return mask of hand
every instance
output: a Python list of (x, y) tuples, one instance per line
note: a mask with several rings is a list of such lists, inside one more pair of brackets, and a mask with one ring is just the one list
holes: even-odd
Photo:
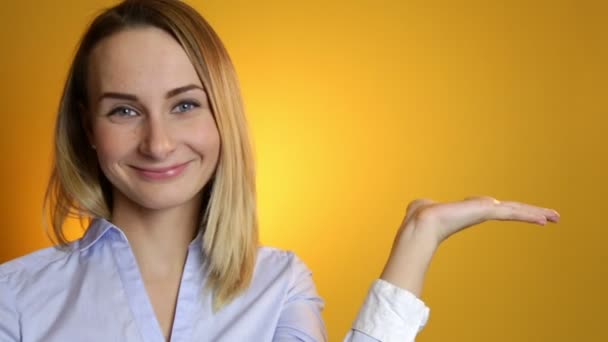
[(534, 223), (544, 225), (548, 222), (559, 222), (559, 214), (554, 210), (538, 207), (523, 203), (508, 201), (501, 202), (491, 197), (481, 196), (467, 198), (461, 201), (444, 203), (438, 203), (429, 199), (417, 199), (409, 204), (403, 221), (394, 242), (389, 259), (382, 274), (381, 278), (420, 296), (425, 273), (436, 250), (441, 243), (450, 236), (468, 227), (490, 220), (504, 220)]
[(438, 203), (429, 199), (416, 199), (408, 205), (405, 217), (398, 234), (398, 239), (403, 235), (428, 235), (436, 240), (437, 245), (453, 234), (471, 226), (490, 220), (503, 220), (527, 222), (545, 225), (548, 221), (556, 223), (559, 219), (559, 215), (555, 210), (538, 207), (518, 202), (506, 201), (502, 202), (487, 196), (469, 197), (461, 201), (444, 203)]

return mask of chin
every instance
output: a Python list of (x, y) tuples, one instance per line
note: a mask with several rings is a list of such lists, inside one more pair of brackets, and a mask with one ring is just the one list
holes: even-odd
[(131, 196), (127, 196), (129, 201), (136, 207), (149, 211), (158, 211), (190, 206), (196, 202), (198, 202), (200, 191), (194, 192), (193, 193), (182, 191), (175, 189), (176, 191), (157, 193), (147, 193), (131, 194)]

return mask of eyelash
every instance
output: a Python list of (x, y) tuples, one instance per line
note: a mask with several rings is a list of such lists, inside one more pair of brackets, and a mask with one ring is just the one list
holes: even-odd
[[(109, 112), (108, 116), (113, 116), (115, 115), (123, 117), (127, 117), (136, 116), (124, 113), (121, 113), (121, 111), (126, 111), (137, 112), (133, 108), (125, 106), (120, 106), (113, 109)], [(191, 108), (184, 111), (177, 111), (177, 113), (185, 113), (201, 106), (200, 105), (197, 101), (186, 100), (179, 103), (175, 106), (173, 107), (172, 112), (175, 112), (175, 109), (182, 106), (187, 105)]]
[(111, 110), (108, 114), (108, 116), (115, 116), (126, 117), (133, 116), (126, 114), (120, 112), (126, 110), (130, 111), (135, 112), (132, 108), (122, 106), (114, 108), (112, 111)]
[[(190, 110), (192, 110), (196, 108), (200, 107), (200, 104), (194, 101), (183, 101), (179, 103), (174, 107), (174, 109), (180, 107), (184, 105), (188, 105), (190, 106)], [(187, 111), (189, 111), (188, 109)]]

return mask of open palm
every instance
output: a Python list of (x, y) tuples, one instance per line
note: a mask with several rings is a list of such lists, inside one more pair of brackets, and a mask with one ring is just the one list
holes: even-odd
[(514, 201), (500, 201), (488, 196), (467, 197), (462, 201), (439, 203), (429, 199), (417, 199), (409, 204), (401, 230), (416, 230), (410, 234), (433, 234), (439, 243), (456, 233), (466, 228), (489, 220), (518, 221), (544, 225), (548, 222), (558, 222), (559, 214), (554, 210)]
[(500, 201), (488, 196), (467, 197), (461, 201), (441, 203), (428, 199), (418, 199), (411, 202), (408, 206), (405, 217), (396, 236), (389, 258), (380, 277), (419, 296), (422, 290), (425, 274), (436, 250), (442, 242), (450, 236), (466, 228), (491, 220), (506, 220), (533, 223), (544, 225), (548, 222), (559, 222), (559, 214), (554, 210), (514, 201)]

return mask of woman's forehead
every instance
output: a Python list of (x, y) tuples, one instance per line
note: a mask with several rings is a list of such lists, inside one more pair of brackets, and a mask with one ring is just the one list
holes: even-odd
[(138, 90), (145, 91), (171, 89), (189, 84), (196, 84), (202, 86), (195, 69), (183, 48), (172, 36), (160, 29), (151, 27), (123, 30), (99, 42), (91, 52), (88, 67), (88, 87), (91, 92), (116, 91), (127, 91), (132, 92)]

